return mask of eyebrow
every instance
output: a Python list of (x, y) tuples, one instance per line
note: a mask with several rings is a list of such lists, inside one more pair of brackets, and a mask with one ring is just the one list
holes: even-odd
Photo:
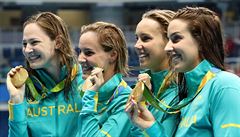
[(84, 48), (80, 48), (80, 50), (85, 51), (92, 51), (92, 49), (86, 47)]
[(32, 38), (28, 40), (23, 39), (22, 42), (22, 43), (29, 42), (30, 43), (37, 40), (38, 41), (40, 41), (35, 38)]
[(169, 37), (169, 38), (173, 36), (178, 34), (180, 32), (176, 32), (172, 33)]

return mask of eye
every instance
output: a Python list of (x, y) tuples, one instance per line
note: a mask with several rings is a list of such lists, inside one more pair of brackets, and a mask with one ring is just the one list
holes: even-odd
[(153, 39), (151, 38), (153, 37), (151, 37), (147, 35), (143, 35), (139, 38), (144, 42), (147, 42)]
[(182, 38), (183, 37), (177, 34), (175, 34), (171, 36), (170, 39), (173, 43), (175, 43), (179, 42)]
[(137, 41), (139, 39), (137, 35), (135, 35), (135, 40)]
[(37, 45), (40, 41), (33, 40), (35, 41), (31, 41), (30, 44), (33, 46)]
[(25, 41), (23, 41), (22, 44), (24, 48), (27, 46), (27, 42)]
[(82, 51), (85, 56), (91, 56), (95, 54), (93, 51), (89, 50), (85, 50), (83, 51)]

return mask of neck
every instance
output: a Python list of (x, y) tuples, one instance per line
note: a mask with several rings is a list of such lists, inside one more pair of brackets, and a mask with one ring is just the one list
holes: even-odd
[(55, 61), (57, 62), (54, 64), (49, 65), (46, 69), (46, 70), (49, 74), (54, 80), (55, 82), (59, 82), (60, 80), (60, 75), (61, 71), (60, 62)]
[(162, 62), (156, 67), (152, 69), (151, 68), (151, 72), (159, 72), (165, 70), (169, 70), (169, 65), (167, 60), (165, 60)]

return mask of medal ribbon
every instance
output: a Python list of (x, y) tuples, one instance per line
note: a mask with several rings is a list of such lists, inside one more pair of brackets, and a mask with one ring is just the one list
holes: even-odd
[[(148, 102), (154, 107), (157, 109), (170, 114), (175, 114), (181, 111), (179, 110), (184, 107), (190, 103), (190, 102), (194, 100), (195, 97), (199, 94), (202, 89), (206, 84), (206, 83), (214, 77), (215, 77), (216, 74), (215, 73), (212, 68), (212, 70), (209, 70), (203, 78), (197, 90), (192, 98), (186, 98), (184, 103), (178, 105), (172, 106), (172, 107), (168, 105), (162, 101), (159, 101), (159, 99), (151, 93), (146, 85), (144, 83), (144, 90), (143, 95)], [(167, 108), (168, 109), (170, 109), (170, 111), (166, 111), (165, 109)], [(160, 106), (160, 104), (165, 107), (166, 108), (164, 108)], [(219, 71), (218, 68), (217, 70)]]
[[(35, 100), (41, 100), (41, 99), (46, 97), (48, 89), (43, 85), (45, 84), (42, 84), (42, 82), (38, 80), (35, 76), (30, 77), (32, 78), (27, 78), (26, 83), (29, 88), (30, 92)], [(55, 93), (60, 91), (63, 90), (63, 89), (65, 85), (65, 80), (67, 79), (65, 79), (60, 82), (54, 87), (49, 91), (51, 92), (55, 92)], [(71, 74), (71, 82), (76, 76), (77, 72), (78, 68), (77, 70), (77, 66), (76, 63), (73, 67)], [(40, 84), (42, 90), (41, 91), (42, 95), (38, 94), (40, 93), (38, 92), (37, 91), (33, 83), (35, 83), (32, 80), (32, 79), (39, 84)]]

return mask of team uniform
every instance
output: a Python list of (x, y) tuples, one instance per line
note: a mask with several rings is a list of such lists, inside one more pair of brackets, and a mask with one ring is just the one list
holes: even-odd
[(83, 98), (83, 106), (82, 110), (80, 114), (79, 123), (79, 132), (77, 136), (82, 137), (99, 137), (103, 136), (112, 137), (127, 137), (129, 134), (131, 126), (131, 123), (127, 115), (124, 110), (127, 101), (130, 93), (131, 89), (123, 79), (121, 74), (117, 73), (109, 80), (103, 85), (100, 88), (97, 92), (89, 90), (85, 91)]
[[(41, 136), (50, 136), (75, 137), (77, 132), (79, 114), (82, 107), (82, 100), (80, 94), (80, 87), (83, 82), (82, 75), (81, 67), (79, 65), (79, 71), (76, 71), (75, 76), (71, 82), (71, 90), (69, 93), (69, 97), (68, 101), (64, 96), (64, 92), (65, 91), (61, 90), (57, 92), (52, 92), (52, 89), (57, 89), (56, 85), (58, 85), (46, 72), (40, 69), (36, 71), (38, 75), (38, 78), (32, 79), (30, 75), (30, 78), (33, 82), (35, 89), (39, 90), (44, 84), (44, 94), (41, 94), (40, 99), (34, 100), (25, 97), (24, 102), (17, 104), (13, 104), (9, 103), (9, 137), (26, 137), (30, 136), (34, 137)], [(63, 81), (66, 76), (66, 67), (64, 66), (61, 71), (60, 77)], [(32, 90), (34, 88), (28, 88), (28, 85), (26, 83), (26, 89)], [(40, 84), (33, 80), (41, 81), (41, 84)]]
[[(153, 115), (157, 122), (162, 124), (164, 129), (164, 134), (168, 136), (172, 136), (173, 133), (174, 135), (175, 129), (176, 128), (171, 125), (176, 125), (178, 116), (175, 114), (168, 114), (150, 105), (148, 107), (149, 110)], [(145, 73), (149, 73), (147, 74), (151, 77), (151, 81), (153, 93), (157, 98), (160, 89), (169, 72), (170, 71), (164, 70), (159, 72), (155, 72), (153, 73), (149, 70), (145, 71)], [(161, 93), (159, 98), (157, 99), (167, 105), (172, 105), (170, 104), (176, 103), (177, 100), (173, 100), (176, 98), (177, 94), (177, 86), (173, 84), (170, 84), (168, 88), (163, 91), (161, 89)], [(131, 133), (132, 131), (131, 136), (136, 137), (144, 136), (148, 136), (146, 132), (142, 131), (139, 129), (135, 127), (133, 127)], [(162, 106), (161, 104), (158, 105)]]
[[(191, 102), (181, 109), (181, 118), (175, 136), (178, 137), (190, 137), (209, 136), (207, 137), (216, 136), (240, 136), (240, 107), (239, 109), (240, 101), (239, 103), (240, 95), (240, 78), (233, 74), (216, 68), (210, 63), (206, 60), (203, 60), (196, 68), (191, 71), (185, 73), (185, 77), (187, 82), (188, 93), (188, 97), (182, 100), (179, 104), (183, 104), (189, 101)], [(152, 137), (161, 137), (165, 136), (163, 126), (156, 121), (150, 128), (146, 129), (147, 133)], [(207, 74), (213, 74), (211, 76)]]

